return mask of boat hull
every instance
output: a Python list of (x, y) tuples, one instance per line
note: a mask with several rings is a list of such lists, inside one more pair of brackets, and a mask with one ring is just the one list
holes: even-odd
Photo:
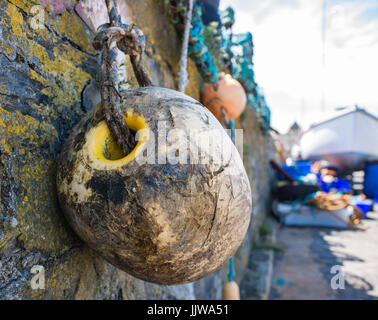
[(306, 160), (326, 160), (344, 170), (355, 170), (360, 169), (367, 160), (378, 159), (378, 119), (362, 110), (356, 110), (315, 125), (303, 134), (300, 144), (302, 157)]

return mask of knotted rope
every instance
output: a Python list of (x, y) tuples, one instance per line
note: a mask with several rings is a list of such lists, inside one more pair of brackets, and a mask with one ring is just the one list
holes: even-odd
[(117, 61), (120, 50), (129, 55), (135, 75), (140, 86), (150, 86), (151, 84), (149, 77), (142, 64), (142, 55), (145, 49), (145, 36), (141, 30), (132, 25), (123, 24), (118, 9), (116, 0), (106, 0), (110, 23), (105, 24), (100, 26), (92, 46), (97, 50), (102, 50), (101, 67), (101, 79), (100, 83), (103, 113), (108, 126), (112, 135), (117, 143), (122, 149), (125, 155), (129, 154), (133, 149), (135, 145), (135, 141), (134, 137), (126, 123), (121, 109), (122, 97), (117, 88), (123, 79), (119, 79)]

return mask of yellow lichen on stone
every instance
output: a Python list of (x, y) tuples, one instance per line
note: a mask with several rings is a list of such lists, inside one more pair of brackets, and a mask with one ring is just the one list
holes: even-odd
[(7, 239), (9, 238), (9, 233), (5, 232), (7, 233), (4, 233), (2, 236), (0, 233), (0, 249), (6, 248), (5, 247), (7, 243)]
[[(56, 45), (53, 50), (53, 57), (46, 52), (46, 49), (32, 38), (33, 34), (29, 35), (27, 30), (29, 29), (25, 22), (21, 13), (13, 4), (9, 3), (6, 12), (12, 32), (8, 36), (8, 41), (14, 43), (32, 60), (37, 58), (42, 74), (41, 76), (34, 70), (30, 71), (33, 78), (46, 86), (41, 92), (52, 98), (53, 103), (57, 105), (63, 105), (70, 106), (80, 99), (83, 88), (91, 76), (81, 68), (79, 66), (84, 63), (87, 58), (85, 54), (69, 45), (64, 43), (57, 43), (58, 39), (51, 38), (51, 34), (46, 29), (38, 30), (38, 36), (47, 41), (54, 41)], [(81, 33), (81, 35), (76, 35), (76, 41), (81, 37), (84, 38), (85, 34)], [(66, 14), (61, 20), (70, 20)], [(59, 87), (57, 81), (64, 87)], [(70, 35), (74, 33), (75, 29), (73, 29)]]
[(71, 242), (71, 238), (63, 224), (63, 217), (52, 207), (56, 200), (56, 196), (54, 192), (54, 179), (51, 179), (51, 174), (53, 163), (49, 160), (36, 157), (32, 163), (26, 162), (15, 179), (17, 184), (22, 188), (24, 194), (27, 194), (19, 204), (17, 211), (17, 221), (23, 222), (17, 226), (18, 232), (22, 234), (20, 238), (24, 243), (25, 247), (29, 249), (47, 250), (56, 254), (63, 252), (69, 248)]
[[(26, 141), (29, 148), (37, 148), (43, 143), (53, 143), (57, 137), (57, 132), (54, 126), (45, 122), (40, 123), (39, 121), (28, 115), (24, 115), (17, 111), (13, 112), (9, 112), (0, 106), (0, 131), (2, 138), (1, 142), (5, 145), (6, 144), (12, 145), (15, 150), (18, 150), (21, 141)], [(46, 134), (41, 134), (41, 132)]]
[(3, 52), (5, 51), (8, 55), (9, 56), (13, 55), (15, 52), (13, 48), (6, 44), (8, 43), (4, 42), (0, 42), (0, 46)]
[(19, 165), (14, 181), (23, 192), (22, 201), (18, 202), (17, 215), (17, 233), (22, 233), (21, 237), (24, 242), (26, 247), (31, 248), (58, 251), (67, 250), (70, 237), (67, 233), (62, 224), (63, 218), (59, 215), (53, 214), (54, 209), (53, 206), (56, 202), (55, 193), (50, 191), (55, 189), (54, 180), (51, 176), (51, 172), (53, 171), (54, 163), (51, 159), (34, 154), (32, 159), (25, 158), (26, 152), (25, 147), (29, 150), (35, 150), (40, 149), (42, 144), (53, 145), (58, 137), (55, 127), (48, 123), (39, 121), (29, 116), (21, 114), (20, 112), (9, 112), (0, 106), (0, 115), (1, 123), (6, 125), (0, 125), (0, 136), (2, 137), (0, 146), (10, 155), (14, 156), (18, 159)]
[(78, 16), (66, 11), (66, 12), (58, 16), (54, 19), (49, 22), (56, 30), (60, 34), (70, 39), (83, 50), (91, 54), (95, 54), (96, 52), (93, 47), (92, 43), (94, 36), (90, 29), (85, 27), (84, 23), (82, 21)]
[(189, 80), (188, 85), (185, 92), (188, 95), (199, 101), (200, 99), (200, 91), (203, 84), (203, 80), (197, 69), (197, 68), (194, 62), (190, 59), (188, 59), (188, 70)]
[(19, 11), (16, 6), (10, 3), (8, 3), (7, 11), (6, 12), (8, 16), (10, 19), (10, 24), (13, 34), (18, 37), (16, 38), (19, 40), (21, 39), (24, 33), (22, 29), (22, 24), (23, 26), (24, 20), (22, 15)]
[(27, 12), (30, 10), (31, 5), (34, 5), (38, 3), (39, 1), (37, 0), (37, 3), (32, 3), (36, 1), (34, 1), (26, 0), (26, 4), (24, 0), (6, 0), (9, 2), (13, 4), (19, 8)]
[(38, 81), (43, 84), (46, 84), (47, 82), (47, 80), (39, 75), (35, 70), (31, 69), (30, 70), (30, 74), (31, 78), (32, 78)]

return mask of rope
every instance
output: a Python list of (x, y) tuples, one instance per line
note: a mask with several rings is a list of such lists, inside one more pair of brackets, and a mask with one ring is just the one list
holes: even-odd
[(101, 88), (102, 109), (106, 122), (113, 137), (126, 156), (132, 151), (135, 145), (135, 139), (124, 119), (122, 109), (122, 98), (118, 90), (119, 84), (127, 79), (119, 79), (117, 60), (119, 55), (119, 49), (130, 56), (134, 72), (140, 86), (150, 86), (151, 82), (147, 73), (144, 69), (141, 62), (141, 58), (145, 48), (145, 37), (141, 30), (132, 25), (122, 24), (120, 15), (117, 4), (117, 0), (106, 0), (110, 23), (107, 23), (99, 27), (99, 30), (93, 42), (93, 47), (97, 50), (102, 50), (101, 67), (101, 80), (100, 84)]
[(348, 196), (346, 195), (327, 194), (319, 192), (311, 199), (309, 199), (309, 203), (313, 205), (322, 210), (329, 211), (333, 211), (343, 209), (347, 207), (349, 205)]
[(191, 26), (191, 21), (193, 6), (193, 0), (188, 0), (188, 9), (186, 17), (184, 34), (183, 36), (183, 40), (181, 52), (180, 65), (179, 77), (178, 84), (178, 90), (181, 92), (185, 92), (188, 82), (188, 74), (187, 70), (188, 56), (188, 52), (189, 34)]
[(235, 273), (233, 261), (233, 257), (232, 256), (229, 260), (229, 273), (227, 274), (228, 280), (228, 282), (232, 282), (233, 280), (233, 278), (236, 274)]
[[(311, 199), (309, 199), (308, 203), (322, 210), (326, 211), (337, 219), (350, 226), (356, 228), (363, 228), (357, 226), (363, 218), (363, 214), (356, 206), (349, 203), (349, 195), (327, 194), (319, 192)], [(343, 219), (333, 212), (339, 210), (346, 208), (348, 206), (352, 206), (353, 210), (353, 214), (349, 217), (348, 221)]]
[(231, 139), (234, 145), (235, 143), (235, 124), (234, 120), (230, 120), (229, 122), (229, 126), (231, 130)]
[(120, 26), (121, 24), (121, 16), (120, 16), (117, 4), (118, 3), (113, 0), (106, 0), (107, 9), (108, 9), (110, 23), (115, 26)]
[[(135, 146), (135, 140), (123, 117), (123, 113), (121, 109), (121, 97), (118, 91), (118, 87), (121, 81), (119, 77), (117, 62), (119, 54), (117, 43), (123, 35), (121, 31), (121, 19), (118, 11), (117, 4), (114, 0), (106, 0), (106, 3), (109, 14), (110, 23), (100, 27), (102, 29), (98, 34), (102, 40), (97, 38), (94, 43), (95, 47), (99, 41), (98, 47), (102, 49), (101, 68), (101, 96), (103, 104), (103, 113), (108, 126), (111, 133), (117, 143), (122, 149), (125, 154), (129, 154)], [(111, 28), (114, 27), (118, 29), (106, 30), (106, 28)], [(101, 38), (101, 37), (105, 33), (107, 37)]]
[[(236, 275), (235, 272), (234, 267), (233, 258), (232, 256), (229, 260), (229, 272), (227, 276), (228, 276), (228, 282), (232, 282), (233, 281), (233, 277)], [(229, 126), (231, 130), (231, 139), (234, 145), (235, 143), (235, 125), (234, 120), (230, 120), (229, 122)]]

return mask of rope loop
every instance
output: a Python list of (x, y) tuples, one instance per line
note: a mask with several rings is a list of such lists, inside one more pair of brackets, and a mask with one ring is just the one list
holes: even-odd
[(133, 25), (122, 24), (116, 0), (106, 0), (110, 23), (107, 23), (100, 26), (93, 42), (93, 47), (97, 50), (102, 51), (101, 60), (101, 74), (100, 85), (101, 89), (102, 111), (112, 136), (123, 151), (125, 155), (129, 154), (135, 146), (135, 137), (128, 127), (124, 119), (122, 108), (122, 97), (118, 90), (120, 83), (127, 81), (126, 74), (120, 75), (118, 71), (120, 67), (119, 60), (119, 50), (130, 56), (130, 60), (139, 86), (143, 87), (152, 85), (148, 74), (144, 68), (142, 62), (142, 58), (145, 47), (145, 37), (142, 31)]
[(111, 41), (115, 41), (117, 43), (117, 47), (126, 54), (132, 56), (138, 56), (142, 54), (145, 50), (145, 36), (141, 30), (133, 25), (122, 24), (119, 26), (113, 26), (110, 24), (105, 24), (100, 26), (97, 34), (93, 42), (93, 47), (99, 51), (104, 49)]

